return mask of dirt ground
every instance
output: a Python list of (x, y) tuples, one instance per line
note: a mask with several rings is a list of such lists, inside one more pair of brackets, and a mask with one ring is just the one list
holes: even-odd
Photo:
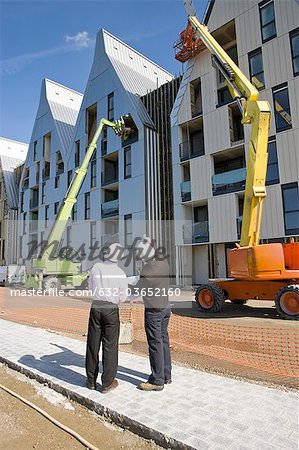
[[(82, 406), (68, 399), (46, 387), (0, 364), (0, 383), (43, 409), (53, 417), (72, 429), (101, 450), (117, 450), (121, 449), (128, 450), (157, 450), (161, 448), (152, 442), (141, 438), (126, 430), (120, 428), (91, 412)], [(37, 412), (0, 388), (0, 448), (12, 450), (27, 450), (31, 449), (50, 450), (64, 449), (77, 450), (86, 448), (74, 438), (53, 424)]]

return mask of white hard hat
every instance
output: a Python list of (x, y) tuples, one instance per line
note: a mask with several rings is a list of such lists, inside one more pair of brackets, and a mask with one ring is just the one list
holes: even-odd
[(139, 259), (145, 261), (149, 260), (154, 258), (155, 254), (155, 249), (151, 242), (150, 238), (144, 235), (142, 240), (136, 247), (136, 253), (137, 259)]
[(122, 259), (124, 250), (122, 246), (118, 243), (111, 243), (104, 251), (104, 255), (106, 260), (117, 263), (118, 262)]

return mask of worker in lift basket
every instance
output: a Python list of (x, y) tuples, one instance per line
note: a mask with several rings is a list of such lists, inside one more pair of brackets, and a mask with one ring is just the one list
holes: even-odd
[(99, 370), (99, 352), (101, 342), (102, 344), (102, 364), (103, 368), (102, 377), (102, 393), (106, 393), (114, 389), (119, 385), (116, 379), (115, 380), (118, 364), (118, 345), (120, 325), (118, 306), (126, 300), (128, 284), (125, 272), (117, 265), (123, 255), (123, 248), (118, 244), (111, 244), (104, 255), (104, 260), (94, 265), (90, 272), (89, 281), (89, 288), (93, 294), (93, 301), (91, 306), (88, 329), (86, 356), (87, 387), (92, 390), (96, 389), (96, 382)]
[(159, 391), (163, 390), (165, 384), (171, 384), (171, 358), (168, 331), (168, 327), (171, 311), (169, 303), (168, 294), (170, 283), (170, 270), (169, 265), (166, 259), (156, 259), (156, 250), (150, 238), (144, 236), (143, 241), (138, 244), (136, 248), (136, 258), (143, 262), (143, 267), (140, 275), (140, 279), (134, 287), (136, 291), (142, 293), (145, 310), (145, 328), (149, 350), (149, 355), (151, 370), (151, 374), (146, 383), (139, 384), (139, 389), (146, 391)]

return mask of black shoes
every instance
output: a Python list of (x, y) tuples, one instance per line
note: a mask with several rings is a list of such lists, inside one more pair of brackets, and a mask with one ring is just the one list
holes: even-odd
[(86, 387), (90, 390), (96, 390), (96, 383), (94, 382), (92, 382), (88, 380), (86, 382)]

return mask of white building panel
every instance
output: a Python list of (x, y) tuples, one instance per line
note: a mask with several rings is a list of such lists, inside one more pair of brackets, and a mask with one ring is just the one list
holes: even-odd
[(275, 185), (267, 187), (267, 196), (264, 205), (262, 221), (261, 234), (261, 239), (269, 239), (274, 238), (285, 235), (283, 213), (282, 215), (283, 207), (282, 202), (281, 185)]
[(280, 182), (282, 184), (290, 183), (291, 182), (295, 182), (299, 180), (299, 130), (298, 129), (294, 130), (290, 130), (277, 134), (276, 140), (277, 142), (278, 166), (279, 166)]
[[(298, 27), (299, 19), (299, 3), (295, 0), (275, 0), (275, 6), (276, 22), (277, 32), (279, 36), (290, 31)], [(287, 2), (287, 7), (285, 6)]]
[(219, 196), (208, 199), (209, 220), (210, 242), (214, 243), (221, 242), (234, 242), (237, 238), (237, 229), (236, 220), (238, 215), (236, 198), (235, 194), (227, 194)]
[(228, 110), (228, 106), (223, 106), (204, 116), (204, 127), (205, 153), (210, 154), (214, 153), (218, 151), (226, 149), (230, 147), (229, 121)]
[[(233, 0), (228, 2), (217, 2), (215, 3), (225, 3), (233, 4), (237, 7), (241, 4), (247, 3), (247, 7), (243, 8), (243, 11), (241, 15), (233, 14), (233, 18), (235, 15), (235, 22), (237, 39), (238, 55), (239, 57), (246, 54), (251, 51), (261, 46), (261, 34), (259, 12), (257, 1), (250, 1), (246, 2), (242, 1), (235, 1)], [(222, 25), (225, 23), (221, 18)]]
[(282, 36), (272, 40), (266, 43), (263, 47), (263, 52), (264, 70), (267, 75), (268, 85), (272, 87), (280, 84), (292, 78), (292, 64), (290, 56), (290, 45), (289, 38), (288, 34)]
[(196, 201), (206, 199), (212, 196), (211, 181), (212, 174), (211, 163), (211, 158), (208, 156), (202, 156), (193, 159), (190, 165), (191, 181), (191, 197), (192, 201)]

